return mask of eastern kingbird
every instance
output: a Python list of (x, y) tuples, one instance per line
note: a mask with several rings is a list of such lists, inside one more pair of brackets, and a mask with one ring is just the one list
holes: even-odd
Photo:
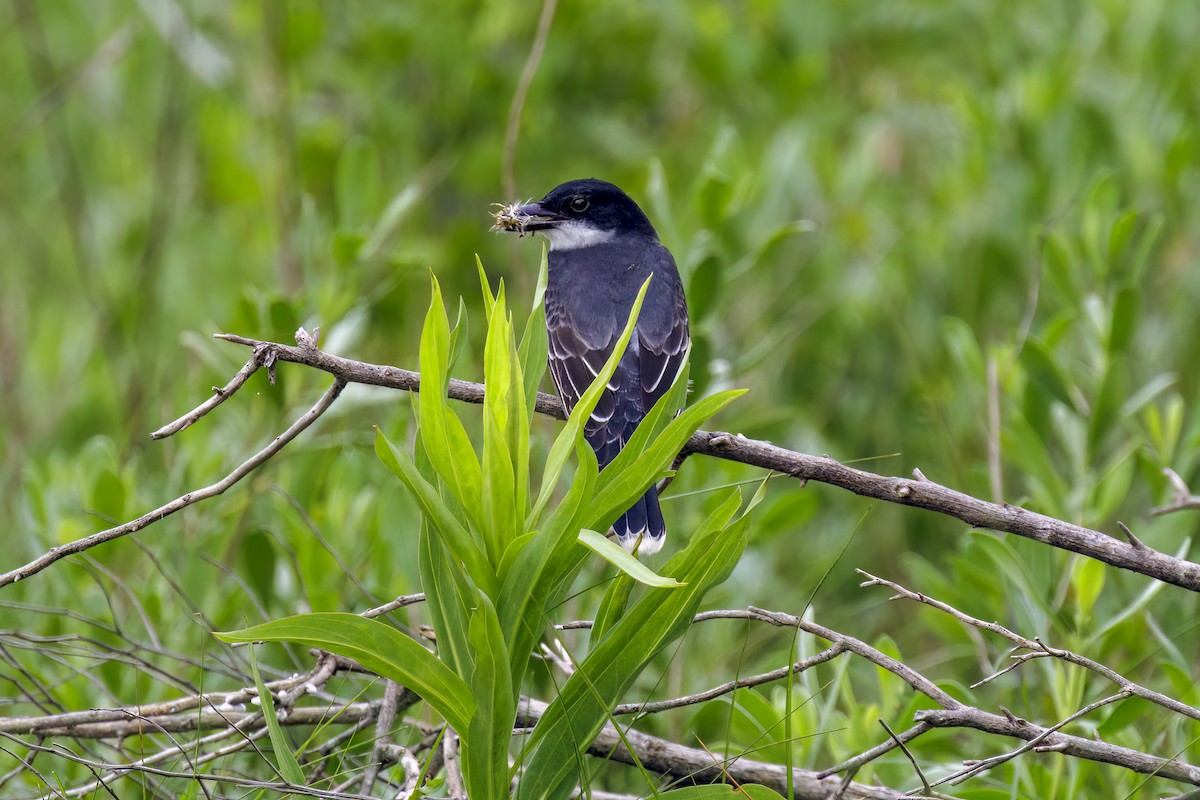
[[(647, 277), (653, 275), (634, 332), (612, 378), (585, 426), (585, 438), (595, 451), (601, 470), (611, 463), (657, 400), (667, 392), (680, 370), (689, 342), (688, 314), (681, 280), (672, 256), (639, 206), (619, 187), (593, 178), (562, 183), (539, 201), (503, 211), (498, 217), (500, 229), (540, 233), (549, 239), (548, 282), (545, 298), (549, 365), (554, 384), (567, 410), (572, 410), (609, 357), (630, 315), (635, 298)], [(630, 551), (641, 538), (639, 553), (652, 554), (662, 547), (666, 531), (656, 488), (652, 487), (612, 525), (620, 544)]]

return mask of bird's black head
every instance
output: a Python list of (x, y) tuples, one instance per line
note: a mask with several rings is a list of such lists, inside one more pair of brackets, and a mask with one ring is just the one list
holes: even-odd
[(577, 249), (607, 242), (619, 236), (642, 236), (657, 240), (657, 233), (644, 213), (626, 193), (613, 184), (595, 179), (583, 179), (566, 182), (553, 189), (540, 201), (522, 206), (516, 212), (523, 218), (523, 230), (543, 233), (550, 241), (551, 249), (566, 250)]

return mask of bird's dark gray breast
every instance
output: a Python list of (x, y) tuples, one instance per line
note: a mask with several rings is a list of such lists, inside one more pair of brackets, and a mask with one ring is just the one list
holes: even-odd
[(641, 285), (653, 273), (653, 277), (639, 317), (638, 334), (643, 341), (658, 344), (667, 340), (678, 323), (680, 313), (686, 316), (680, 278), (671, 253), (657, 240), (639, 240), (635, 242), (610, 242), (574, 250), (549, 252), (547, 293), (545, 298), (548, 326), (569, 325), (591, 350), (605, 349), (623, 328)]

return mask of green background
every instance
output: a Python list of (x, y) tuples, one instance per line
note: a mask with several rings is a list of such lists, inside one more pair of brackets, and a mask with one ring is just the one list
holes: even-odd
[[(537, 3), (182, 3), (176, 28), (150, 2), (14, 2), (0, 9), (0, 507), (6, 512), (2, 571), (218, 479), (287, 426), (328, 384), (327, 376), (284, 364), (273, 388), (263, 375), (200, 424), (163, 443), (147, 434), (205, 399), (249, 354), (209, 336), (220, 331), (290, 343), (295, 328), (320, 326), (322, 347), (347, 357), (414, 368), (431, 271), (449, 298), (463, 296), (472, 327), (456, 376), (481, 377), (483, 321), (475, 255), (523, 313), (532, 295), (541, 243), (489, 233), (491, 203), (538, 197), (564, 179), (596, 176), (620, 184), (642, 204), (681, 265), (692, 313), (695, 391), (744, 386), (752, 391), (710, 425), (890, 475), (920, 471), (937, 482), (1113, 533), (1120, 518), (1153, 548), (1194, 558), (1195, 512), (1151, 518), (1148, 509), (1171, 498), (1163, 466), (1199, 484), (1200, 302), (1200, 5), (1188, 2), (561, 2), (522, 113), (513, 159), (514, 197), (504, 189), (506, 123), (538, 22)], [(45, 707), (71, 710), (170, 697), (222, 679), (208, 632), (309, 610), (359, 610), (414, 589), (417, 513), (372, 452), (373, 425), (399, 443), (412, 440), (408, 398), (354, 386), (313, 429), (230, 493), (0, 592), (8, 713), (33, 713), (31, 673), (45, 686)], [(856, 566), (1095, 659), (1194, 705), (1197, 599), (1187, 592), (920, 511), (871, 503), (836, 489), (775, 478), (750, 530), (750, 550), (709, 607), (759, 606), (800, 614), (890, 650), (976, 704), (1051, 724), (1112, 688), (1077, 671), (1040, 663), (968, 691), (1004, 655), (1000, 642), (979, 643), (947, 618), (857, 586)], [(892, 680), (856, 664), (797, 687), (793, 753), (801, 766), (823, 767), (880, 741), (876, 718), (896, 719), (909, 700)], [(639, 696), (670, 697), (786, 661), (788, 636), (733, 626), (696, 631)], [(646, 723), (654, 732), (782, 757), (782, 689), (761, 690), (734, 708), (727, 703)], [(1019, 760), (967, 785), (961, 796), (1038, 797), (1134, 790), (1142, 780), (1115, 768), (1042, 756)], [(1070, 730), (1195, 763), (1195, 726), (1130, 701), (1098, 712)], [(673, 550), (723, 495), (712, 488), (762, 477), (757, 469), (691, 458), (664, 505)], [(126, 644), (173, 674), (163, 679), (120, 659), (35, 647), (30, 637), (68, 635)], [(937, 734), (914, 748), (931, 772), (1006, 745), (975, 735)], [(896, 787), (915, 783), (900, 756), (877, 764), (879, 779)], [(604, 586), (573, 599), (563, 619), (587, 616)], [(989, 364), (999, 422), (989, 424)], [(543, 448), (559, 423), (541, 423)], [(989, 469), (989, 443), (1004, 467)]]

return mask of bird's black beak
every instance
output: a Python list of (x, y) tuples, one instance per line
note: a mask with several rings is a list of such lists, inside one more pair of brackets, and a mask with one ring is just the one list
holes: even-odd
[(529, 231), (535, 231), (555, 227), (557, 223), (563, 221), (565, 217), (547, 210), (538, 201), (520, 206), (515, 213), (522, 218), (524, 230)]

